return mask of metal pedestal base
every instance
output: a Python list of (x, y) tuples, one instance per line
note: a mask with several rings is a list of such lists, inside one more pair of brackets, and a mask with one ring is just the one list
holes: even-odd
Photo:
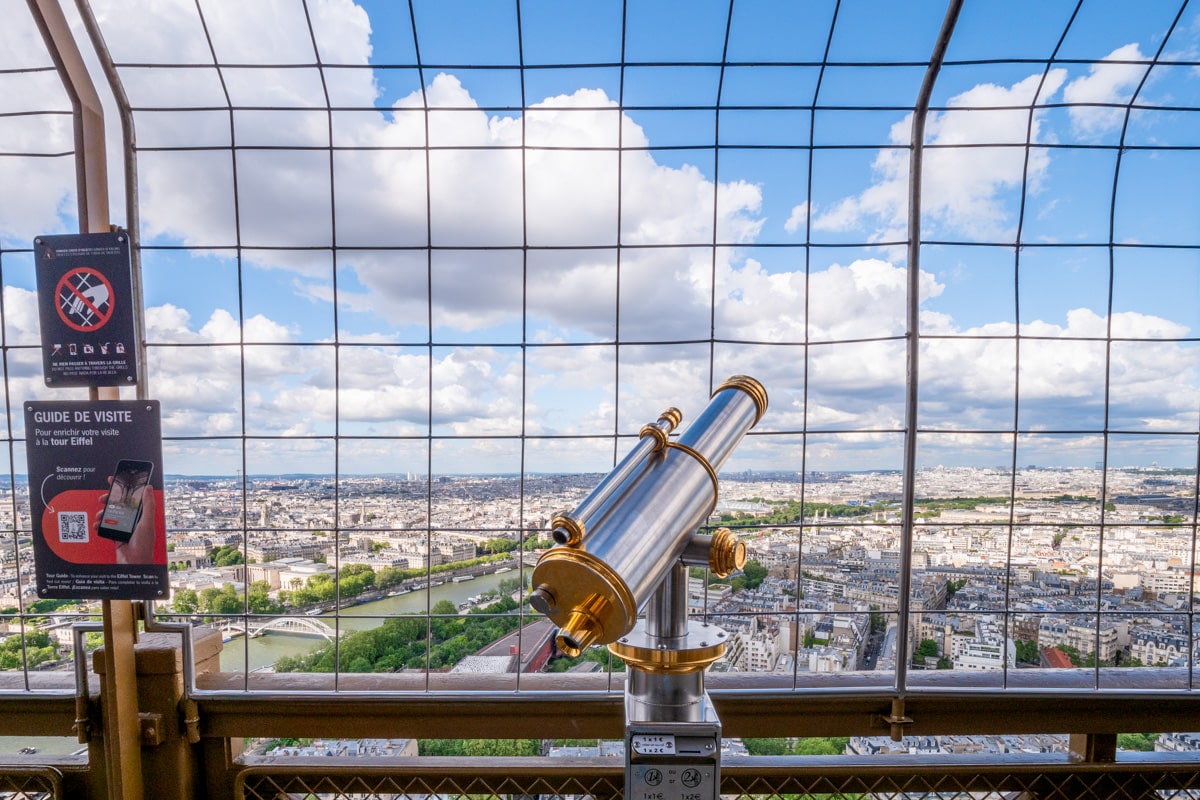
[(715, 800), (719, 797), (720, 769), (721, 727), (709, 698), (704, 695), (696, 720), (667, 722), (637, 721), (630, 717), (630, 704), (627, 698), (625, 799), (630, 800)]

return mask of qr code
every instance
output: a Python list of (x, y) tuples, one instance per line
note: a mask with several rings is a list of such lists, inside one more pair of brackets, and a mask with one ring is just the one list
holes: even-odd
[(86, 512), (73, 512), (59, 511), (58, 516), (59, 537), (61, 542), (85, 543), (89, 541), (89, 532)]

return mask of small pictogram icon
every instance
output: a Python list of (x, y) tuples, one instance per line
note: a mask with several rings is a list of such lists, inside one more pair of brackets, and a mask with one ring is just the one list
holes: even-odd
[(111, 317), (113, 309), (113, 293), (112, 286), (102, 273), (89, 267), (79, 267), (64, 274), (56, 286), (56, 304), (59, 317), (69, 328), (85, 332), (97, 330), (105, 325)]

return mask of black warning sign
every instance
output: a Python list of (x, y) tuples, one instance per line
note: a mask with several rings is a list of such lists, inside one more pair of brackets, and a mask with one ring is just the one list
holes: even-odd
[(45, 384), (53, 387), (131, 385), (137, 383), (137, 370), (129, 238), (124, 232), (42, 236), (34, 240)]

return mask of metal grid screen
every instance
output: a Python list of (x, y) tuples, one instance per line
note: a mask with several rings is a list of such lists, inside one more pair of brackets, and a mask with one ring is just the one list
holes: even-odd
[[(736, 764), (722, 774), (722, 795), (741, 798), (779, 798), (795, 794), (835, 799), (907, 800), (911, 798), (940, 798), (944, 800), (996, 800), (1013, 797), (1059, 798), (1100, 797), (1115, 799), (1155, 797), (1173, 800), (1190, 797), (1196, 792), (1193, 776), (1152, 771), (1124, 772), (1061, 773), (1051, 767), (1038, 774), (970, 767), (949, 772), (917, 771), (902, 775), (894, 766), (891, 774), (877, 774), (870, 763), (861, 762), (849, 767), (819, 757), (803, 761), (777, 762), (760, 773)], [(386, 775), (366, 773), (348, 774), (310, 764), (284, 772), (263, 767), (249, 769), (238, 778), (238, 798), (270, 798), (308, 792), (338, 797), (361, 793), (398, 800), (436, 792), (453, 796), (512, 793), (564, 796), (621, 797), (623, 790), (619, 765), (578, 761), (564, 768), (534, 768), (512, 761), (487, 766), (485, 773), (475, 776), (447, 777), (436, 773), (436, 765), (421, 771), (398, 770)], [(496, 775), (502, 769), (510, 772)]]
[[(112, 193), (135, 237), (145, 300), (145, 394), (162, 402), (173, 598), (156, 609), (227, 630), (222, 669), (346, 673), (488, 669), (508, 655), (539, 670), (545, 627), (486, 649), (538, 617), (518, 602), (553, 512), (573, 507), (667, 405), (694, 417), (715, 385), (736, 372), (759, 378), (771, 396), (768, 412), (723, 470), (718, 517), (748, 541), (752, 567), (722, 583), (694, 576), (694, 610), (730, 630), (735, 645), (715, 670), (778, 674), (786, 687), (832, 672), (875, 676), (906, 690), (938, 667), (969, 675), (972, 686), (1047, 686), (1046, 666), (1091, 668), (1074, 685), (1107, 688), (1125, 665), (1169, 666), (1157, 688), (1191, 690), (1197, 647), (1193, 606), (1200, 415), (1198, 375), (1200, 19), (1188, 3), (1032, 2), (951, 6), (881, 2), (511, 3), (281, 1), (269, 3), (88, 3), (67, 11), (100, 85), (107, 60), (128, 102), (136, 144), (123, 154), (115, 99), (109, 102), (111, 173), (137, 179)], [(76, 228), (70, 106), (23, 1), (5, 0), (0, 52), (0, 239), (7, 454), (0, 552), (0, 668), (25, 673), (70, 663), (52, 625), (96, 614), (88, 604), (48, 607), (33, 595), (22, 400), (69, 397), (42, 384), (31, 239)], [(509, 664), (505, 687), (521, 689), (525, 676)]]

